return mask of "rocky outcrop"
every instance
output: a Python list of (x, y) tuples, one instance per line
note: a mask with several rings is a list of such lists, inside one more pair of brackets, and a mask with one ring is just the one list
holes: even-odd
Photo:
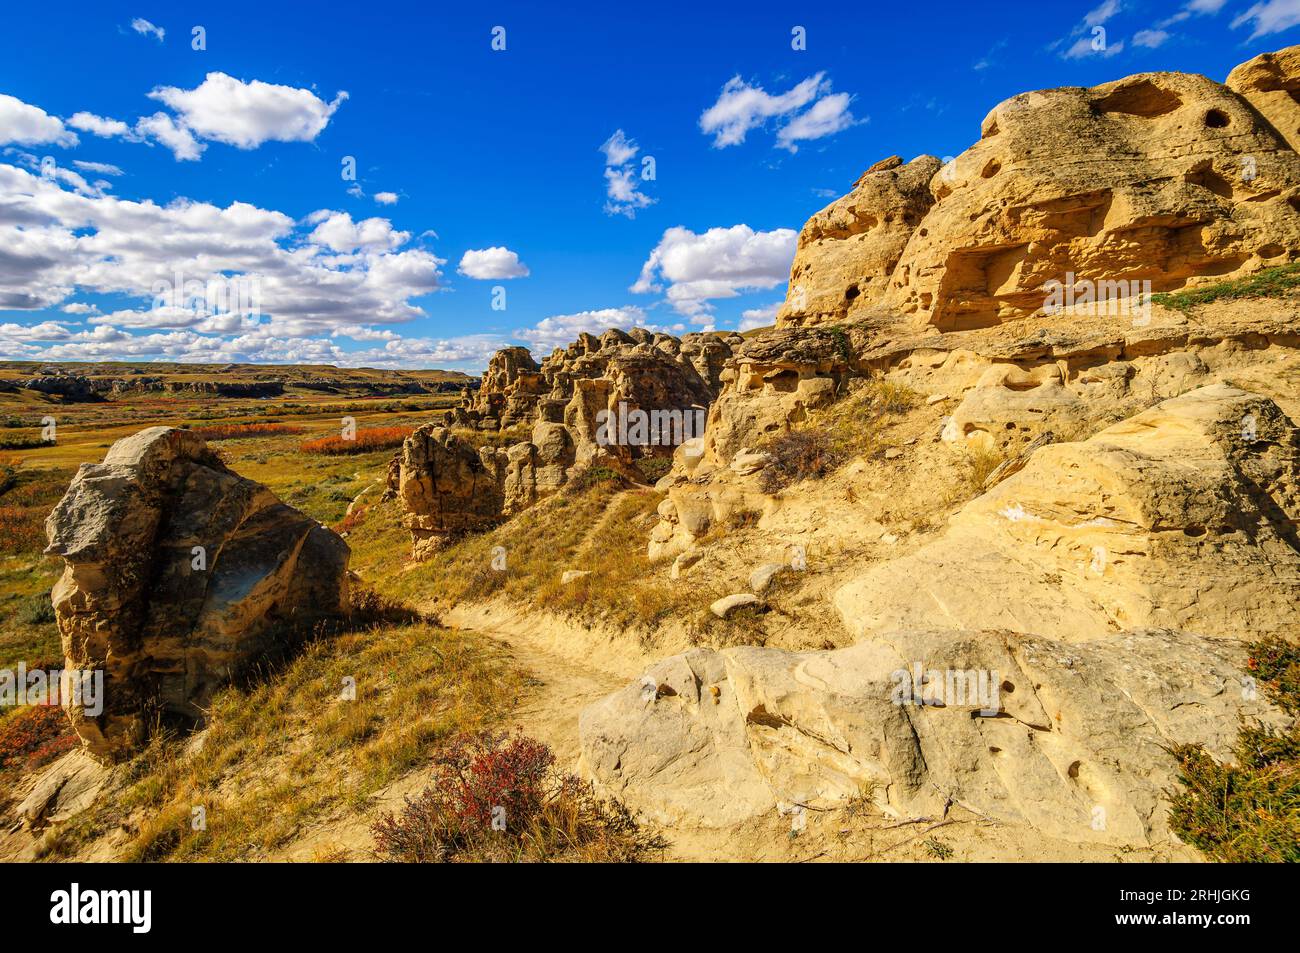
[[(1253, 60), (1234, 70), (1226, 86), (1195, 74), (1144, 73), (1091, 88), (1072, 87), (1020, 94), (995, 107), (982, 124), (980, 141), (941, 168), (931, 158), (866, 174), (852, 193), (813, 217), (803, 231), (791, 285), (779, 324), (824, 323), (878, 309), (947, 331), (986, 327), (1086, 302), (1089, 308), (1135, 309), (1138, 296), (1242, 274), (1294, 260), (1300, 253), (1300, 159), (1293, 146), (1300, 110), (1290, 93), (1300, 82), (1300, 54), (1293, 48)], [(930, 172), (927, 202), (915, 181)], [(905, 232), (906, 246), (893, 252)]]
[(515, 346), (498, 350), (490, 360), (477, 393), (469, 402), (469, 407), (481, 418), (492, 418), (498, 427), (509, 427), (530, 418), (538, 400), (544, 392), (544, 382), (539, 368), (527, 348)]
[(328, 529), (278, 500), (268, 489), (231, 471), (190, 431), (157, 427), (116, 442), (101, 464), (83, 465), (47, 521), (48, 554), (62, 557), (65, 571), (53, 590), (53, 604), (69, 669), (104, 671), (104, 711), (92, 715), (68, 697), (67, 710), (86, 748), (100, 757), (129, 751), (158, 713), (199, 719), (215, 688), (266, 657), (284, 652), (321, 625), (339, 621), (348, 613), (347, 545)]
[(802, 229), (790, 275), (788, 296), (776, 319), (781, 326), (842, 322), (851, 310), (873, 309), (880, 305), (908, 241), (934, 202), (929, 183), (941, 166), (939, 159), (923, 155), (906, 164), (896, 155), (871, 167), (857, 180), (852, 191), (813, 216)]
[(675, 452), (673, 472), (664, 480), (668, 496), (659, 509), (660, 521), (649, 538), (649, 555), (655, 559), (686, 552), (698, 539), (739, 509), (762, 509), (767, 500), (749, 477), (759, 473), (769, 457), (752, 451), (762, 442), (807, 420), (811, 412), (831, 405), (858, 371), (851, 335), (839, 329), (813, 327), (798, 329), (779, 329), (743, 342), (720, 376), (724, 388), (710, 409), (704, 437), (686, 443)]
[(962, 508), (941, 538), (908, 556), (880, 565), (839, 590), (834, 599), (842, 620), (855, 636), (866, 637), (898, 627), (1004, 628), (1072, 642), (1099, 639), (1126, 629), (1151, 626), (1176, 628), (1208, 635), (1247, 638), (1300, 632), (1300, 538), (1300, 432), (1272, 401), (1223, 385), (1211, 385), (1167, 401), (1080, 442), (1042, 446), (1019, 471)]
[(1119, 846), (1146, 846), (1170, 840), (1162, 796), (1176, 768), (1167, 748), (1181, 742), (1201, 742), (1219, 758), (1230, 753), (1241, 715), (1280, 725), (1285, 719), (1247, 687), (1243, 653), (1231, 642), (1162, 629), (1116, 633), (1099, 640), (1067, 644), (1026, 634), (929, 630), (884, 633), (872, 640), (834, 651), (795, 652), (753, 647), (690, 651), (655, 664), (640, 680), (586, 708), (579, 719), (583, 765), (603, 790), (658, 823), (722, 828), (798, 806), (811, 810), (837, 807), (870, 792), (877, 808), (897, 817), (942, 817), (951, 803), (1002, 823), (1023, 824), (1063, 840)]
[(95, 400), (96, 389), (92, 380), (85, 376), (59, 373), (55, 374), (31, 378), (21, 382), (20, 387), (41, 393), (60, 397), (69, 402), (81, 402)]
[[(557, 491), (582, 469), (599, 463), (637, 478), (636, 461), (646, 456), (666, 455), (704, 430), (707, 410), (722, 385), (723, 368), (740, 336), (691, 334), (681, 339), (636, 327), (628, 332), (612, 328), (599, 337), (587, 333), (537, 366), (525, 348), (505, 348), (493, 357), (476, 397), (466, 397), (461, 407), (445, 414), (441, 425), (429, 425), (411, 436), (388, 474), (389, 489), (403, 500), (417, 558), (424, 557), (452, 535), (488, 528)], [(529, 438), (505, 447), (473, 447), (473, 441), (453, 434), (453, 427), (487, 430), (518, 429), (531, 422)]]
[(421, 558), (429, 555), (457, 535), (489, 528), (499, 522), (503, 515), (505, 473), (495, 449), (487, 447), (476, 449), (444, 427), (426, 424), (407, 438), (389, 474), (390, 488), (396, 480), (395, 489), (405, 511), (403, 523), (412, 532), (414, 557)]

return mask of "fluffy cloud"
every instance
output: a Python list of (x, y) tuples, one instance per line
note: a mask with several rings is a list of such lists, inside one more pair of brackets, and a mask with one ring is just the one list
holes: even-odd
[(68, 121), (68, 125), (96, 136), (105, 138), (114, 137), (130, 137), (132, 131), (128, 125), (122, 121), (99, 116), (85, 111), (79, 111), (71, 116)]
[(384, 205), (395, 205), (399, 200), (399, 196), (393, 192), (386, 191), (376, 193), (373, 197), (376, 203)]
[(813, 140), (834, 134), (854, 124), (854, 119), (848, 108), (851, 98), (846, 92), (826, 96), (819, 100), (809, 109), (795, 117), (779, 131), (777, 139), (779, 146), (792, 152), (797, 151), (796, 140)]
[(468, 277), (481, 280), (508, 279), (527, 277), (530, 273), (528, 267), (520, 261), (517, 253), (503, 246), (495, 246), (486, 249), (478, 250), (467, 250), (461, 258), (458, 269), (459, 273)]
[(495, 351), (510, 342), (492, 335), (473, 335), (448, 338), (404, 338), (390, 332), (376, 332), (374, 337), (358, 334), (356, 341), (384, 341), (382, 346), (350, 351), (338, 346), (334, 337), (355, 337), (338, 331), (332, 338), (287, 336), (285, 328), (266, 325), (233, 337), (212, 336), (192, 330), (175, 330), (133, 335), (106, 325), (78, 332), (54, 321), (28, 326), (10, 323), (0, 324), (0, 354), (18, 359), (43, 361), (168, 360), (189, 363), (321, 363), (352, 367), (403, 368), (425, 368), (461, 365), (480, 370)]
[(0, 144), (38, 145), (51, 144), (66, 147), (76, 146), (79, 141), (75, 133), (66, 128), (63, 121), (39, 108), (26, 103), (10, 95), (0, 94)]
[(536, 351), (544, 353), (571, 343), (583, 332), (599, 335), (610, 328), (626, 330), (633, 327), (643, 327), (653, 331), (663, 331), (669, 333), (679, 333), (685, 329), (684, 325), (678, 324), (671, 327), (663, 327), (647, 324), (645, 311), (639, 307), (629, 306), (585, 311), (572, 314), (557, 315), (546, 318), (530, 328), (516, 330), (513, 336), (517, 339), (526, 342)]
[(199, 138), (221, 142), (244, 149), (252, 149), (267, 141), (313, 141), (326, 126), (339, 106), (347, 97), (347, 92), (339, 92), (331, 103), (326, 103), (309, 90), (267, 83), (257, 80), (247, 83), (220, 72), (210, 72), (199, 86), (189, 91), (175, 87), (159, 87), (148, 95), (165, 104), (177, 114), (182, 125)]
[(668, 229), (641, 269), (640, 275), (630, 290), (636, 294), (663, 290), (666, 281), (666, 297), (677, 311), (699, 321), (702, 315), (713, 310), (709, 300), (735, 297), (744, 291), (769, 289), (787, 281), (797, 242), (797, 232), (790, 228), (758, 233), (745, 224), (726, 228), (713, 228), (700, 235), (680, 226)]
[(606, 158), (606, 166), (604, 173), (607, 200), (604, 205), (604, 212), (609, 215), (622, 215), (634, 219), (636, 211), (654, 204), (655, 200), (640, 191), (641, 178), (632, 162), (640, 149), (635, 141), (628, 138), (620, 127), (599, 148)]
[(853, 125), (855, 121), (848, 108), (851, 98), (846, 94), (831, 94), (831, 85), (823, 73), (818, 73), (799, 83), (785, 93), (774, 95), (735, 76), (724, 85), (717, 101), (700, 116), (699, 125), (702, 132), (713, 137), (713, 147), (722, 148), (743, 143), (749, 131), (765, 125), (770, 120), (781, 122), (777, 138), (778, 146), (795, 152), (795, 141), (820, 138)]
[(1234, 29), (1249, 23), (1252, 27), (1251, 39), (1280, 32), (1300, 24), (1300, 0), (1267, 0), (1255, 4), (1235, 18), (1230, 26)]
[(308, 240), (339, 253), (350, 253), (358, 250), (371, 251), (391, 251), (405, 243), (411, 237), (408, 232), (394, 230), (390, 220), (374, 217), (354, 223), (349, 213), (326, 210), (321, 210), (308, 217), (307, 223), (317, 225)]
[(28, 310), (60, 306), (77, 290), (153, 301), (158, 286), (175, 286), (178, 274), (184, 283), (229, 285), (233, 275), (254, 284), (259, 314), (271, 316), (269, 323), (246, 310), (223, 314), (180, 309), (128, 310), (94, 319), (100, 326), (152, 327), (186, 331), (197, 328), (228, 334), (254, 326), (300, 335), (329, 332), (338, 326), (399, 323), (424, 315), (409, 299), (438, 290), (442, 260), (422, 248), (402, 248), (409, 236), (381, 218), (354, 223), (345, 212), (322, 211), (302, 226), (283, 213), (235, 201), (225, 208), (181, 199), (164, 206), (82, 194), (63, 188), (58, 180), (33, 174), (12, 165), (0, 166), (0, 308)]
[(624, 132), (620, 127), (598, 148), (605, 154), (607, 167), (616, 167), (624, 165), (630, 162), (640, 149), (634, 141), (627, 138)]
[(779, 301), (757, 308), (747, 309), (742, 312), (738, 329), (742, 332), (774, 324), (777, 313), (783, 303)]
[(173, 118), (162, 112), (157, 112), (153, 116), (140, 118), (137, 122), (133, 134), (139, 137), (155, 140), (172, 151), (176, 161), (198, 160), (206, 147), (196, 139), (189, 129), (177, 123)]

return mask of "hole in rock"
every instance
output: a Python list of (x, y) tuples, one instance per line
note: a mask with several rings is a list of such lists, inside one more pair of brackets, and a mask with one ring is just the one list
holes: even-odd
[(1269, 259), (1280, 256), (1285, 251), (1280, 244), (1270, 243), (1263, 246), (1257, 250), (1257, 254), (1260, 258)]
[(857, 285), (850, 285), (845, 292), (845, 299), (850, 302), (860, 295), (860, 291)]
[(1068, 774), (1071, 779), (1078, 779), (1081, 766), (1081, 761), (1075, 761), (1068, 767)]
[(1206, 533), (1206, 529), (1204, 526), (1192, 525), (1184, 528), (1184, 534), (1189, 537), (1194, 538), (1198, 538), (1204, 536)]
[(1142, 80), (1137, 82), (1121, 86), (1103, 98), (1094, 102), (1094, 107), (1102, 113), (1116, 113), (1149, 118), (1166, 114), (1175, 110), (1183, 104), (1176, 93), (1162, 88), (1149, 80)]
[(1015, 686), (1009, 681), (1003, 681), (1000, 686), (1001, 691), (1006, 694), (1013, 694), (1015, 690)]
[(986, 164), (981, 173), (982, 178), (988, 179), (997, 175), (1001, 168), (1000, 164), (997, 159), (992, 159)]
[(1224, 198), (1230, 198), (1233, 194), (1233, 188), (1231, 183), (1214, 169), (1212, 164), (1208, 159), (1197, 164), (1184, 178), (1187, 182), (1201, 186), (1214, 194)]
[(1211, 109), (1205, 114), (1204, 121), (1205, 125), (1209, 128), (1226, 128), (1230, 122), (1229, 116), (1221, 110), (1217, 109)]

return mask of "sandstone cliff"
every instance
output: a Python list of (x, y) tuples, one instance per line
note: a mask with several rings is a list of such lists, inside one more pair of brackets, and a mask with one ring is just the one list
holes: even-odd
[(1116, 302), (1147, 291), (1162, 292), (1292, 261), (1300, 251), (1300, 163), (1293, 142), (1300, 124), (1300, 107), (1290, 92), (1300, 80), (1300, 58), (1295, 48), (1259, 57), (1235, 69), (1225, 84), (1185, 73), (1144, 73), (1091, 88), (1070, 87), (1020, 94), (996, 106), (982, 122), (980, 140), (944, 166), (931, 157), (878, 163), (859, 180), (852, 193), (813, 216), (803, 230), (780, 325), (831, 323), (871, 312), (892, 313), (945, 331), (985, 327), (1051, 310), (1052, 282), (1079, 286), (1108, 281)]

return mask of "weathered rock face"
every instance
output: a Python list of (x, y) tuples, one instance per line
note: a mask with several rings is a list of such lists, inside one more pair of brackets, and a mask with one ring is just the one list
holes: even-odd
[[(1286, 263), (1300, 255), (1300, 161), (1289, 138), (1300, 136), (1300, 109), (1289, 92), (1300, 82), (1300, 54), (1295, 47), (1237, 67), (1226, 86), (1195, 74), (1143, 73), (1092, 88), (1064, 88), (1021, 94), (998, 105), (983, 122), (981, 140), (931, 177), (929, 209), (912, 181), (935, 168), (932, 159), (866, 175), (852, 194), (816, 216), (805, 227), (781, 323), (797, 324), (836, 320), (855, 308), (892, 312), (946, 331), (994, 326), (1076, 300), (1114, 298), (1109, 307), (1126, 308), (1147, 281), (1155, 293)], [(870, 231), (854, 236), (848, 222), (885, 221), (890, 209), (901, 224), (874, 240)], [(902, 232), (911, 228), (904, 248), (895, 257), (892, 250)], [(854, 286), (850, 276), (862, 276), (851, 300), (835, 306)], [(1051, 281), (1071, 288), (1054, 299)], [(885, 292), (881, 275), (894, 257)]]
[(789, 293), (777, 321), (782, 327), (843, 321), (851, 311), (876, 308), (882, 301), (906, 245), (933, 202), (929, 182), (942, 166), (939, 159), (923, 155), (904, 165), (896, 155), (873, 166), (856, 182), (852, 191), (813, 216), (801, 231), (789, 283)]
[(1038, 448), (1022, 470), (963, 507), (943, 537), (912, 554), (877, 567), (840, 589), (834, 601), (844, 623), (858, 638), (902, 627), (1004, 628), (1068, 641), (1095, 640), (1120, 630), (1150, 626), (1170, 627), (1208, 635), (1246, 638), (1300, 632), (1300, 538), (1300, 432), (1271, 400), (1218, 384), (1167, 401), (1080, 442)]
[(278, 500), (267, 488), (232, 472), (190, 431), (158, 427), (114, 443), (101, 465), (83, 465), (47, 521), (48, 553), (64, 558), (65, 570), (52, 595), (68, 668), (105, 671), (105, 709), (93, 718), (77, 707), (67, 709), (83, 742), (96, 756), (111, 756), (127, 750), (140, 739), (151, 718), (160, 711), (197, 719), (215, 688), (269, 653), (283, 652), (322, 623), (338, 622), (348, 612), (347, 544), (320, 524)]
[(389, 480), (397, 479), (396, 490), (406, 511), (403, 522), (412, 531), (414, 554), (418, 559), (434, 551), (455, 535), (489, 528), (501, 520), (504, 506), (505, 463), (493, 448), (476, 449), (445, 428), (433, 424), (420, 427), (406, 440), (398, 457), (396, 474), (390, 469)]
[[(536, 366), (525, 348), (507, 348), (494, 355), (476, 398), (444, 416), (443, 426), (427, 426), (411, 436), (388, 474), (389, 489), (402, 498), (414, 539), (414, 555), (420, 559), (452, 534), (488, 528), (561, 488), (577, 471), (597, 463), (630, 473), (638, 457), (670, 454), (677, 445), (703, 431), (707, 410), (722, 385), (723, 368), (740, 336), (690, 334), (681, 339), (636, 328), (628, 333), (612, 328), (599, 337), (586, 333)], [(504, 448), (474, 448), (447, 429), (456, 426), (495, 430), (532, 422), (531, 438)], [(646, 430), (636, 431), (638, 415), (644, 415)]]
[(470, 406), (482, 417), (495, 419), (502, 428), (529, 419), (539, 397), (544, 393), (544, 380), (540, 374), (540, 369), (526, 347), (509, 347), (497, 351), (490, 360), (477, 393), (470, 401)]
[(1229, 73), (1225, 85), (1249, 101), (1294, 150), (1300, 150), (1300, 104), (1294, 96), (1300, 91), (1300, 46), (1293, 46), (1274, 53), (1265, 53), (1236, 67)]
[(1161, 792), (1172, 783), (1174, 763), (1166, 748), (1180, 742), (1202, 742), (1220, 758), (1230, 752), (1241, 714), (1281, 725), (1285, 718), (1244, 689), (1243, 655), (1232, 642), (1165, 630), (1134, 631), (1079, 645), (999, 632), (928, 631), (892, 632), (841, 650), (797, 653), (754, 647), (691, 651), (655, 664), (643, 679), (586, 708), (579, 719), (584, 767), (605, 790), (659, 823), (725, 827), (798, 803), (814, 810), (842, 805), (871, 785), (878, 807), (894, 815), (942, 816), (949, 798), (998, 821), (1023, 824), (1068, 841), (1141, 846), (1169, 840)]
[(761, 441), (806, 420), (810, 411), (831, 405), (855, 371), (853, 345), (844, 331), (813, 327), (800, 329), (781, 329), (744, 341), (722, 373), (723, 390), (711, 407), (704, 436), (680, 447), (675, 453), (673, 472), (666, 481), (668, 497), (659, 509), (660, 521), (651, 534), (648, 552), (655, 559), (687, 551), (695, 541), (737, 509), (761, 509), (765, 500), (752, 481), (737, 481), (761, 470), (762, 457), (751, 452)]

